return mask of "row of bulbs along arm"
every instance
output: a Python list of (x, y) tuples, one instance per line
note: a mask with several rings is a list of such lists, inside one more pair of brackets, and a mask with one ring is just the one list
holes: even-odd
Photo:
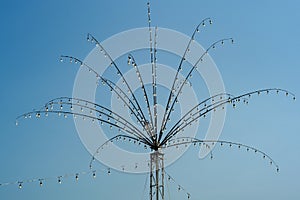
[[(240, 143), (222, 140), (203, 140), (195, 138), (187, 137), (179, 137), (177, 138), (171, 139), (164, 145), (160, 148), (161, 152), (167, 149), (173, 148), (177, 149), (181, 146), (186, 148), (193, 144), (194, 147), (198, 147), (197, 146), (206, 148), (211, 151), (210, 152), (210, 157), (212, 160), (213, 156), (212, 150), (216, 144), (218, 144), (222, 147), (225, 147), (226, 145), (230, 147), (235, 147), (239, 149), (244, 149), (248, 152), (251, 151), (255, 153), (257, 153), (262, 156), (263, 159), (268, 159), (270, 164), (276, 167), (276, 171), (279, 172), (279, 167), (274, 160), (269, 155), (262, 151), (254, 147)], [(101, 154), (102, 150), (109, 145), (116, 142), (128, 142), (132, 144), (140, 146), (142, 144), (143, 144), (145, 149), (149, 148), (150, 150), (151, 148), (152, 147), (135, 138), (125, 135), (118, 135), (113, 137), (97, 148), (96, 152), (94, 153), (89, 165), (90, 169), (92, 169), (93, 164), (97, 157), (102, 155)], [(137, 163), (136, 165), (135, 169), (136, 167), (137, 169)], [(148, 165), (149, 167), (149, 162)], [(124, 171), (124, 166), (123, 169)]]
[[(46, 117), (50, 113), (56, 113), (59, 115), (64, 114), (65, 118), (68, 115), (78, 116), (82, 116), (84, 118), (90, 118), (93, 122), (98, 120), (101, 124), (104, 123), (108, 124), (110, 128), (115, 127), (121, 131), (121, 130), (143, 141), (149, 145), (154, 143), (134, 125), (119, 115), (104, 107), (84, 100), (79, 99), (75, 99), (62, 97), (55, 99), (58, 101), (53, 100), (47, 103), (44, 110), (37, 111), (33, 111), (22, 115), (17, 118), (18, 119), (22, 117), (26, 118), (30, 118), (31, 114), (35, 114), (38, 119), (41, 115), (41, 113), (45, 113)], [(235, 107), (238, 102), (242, 99), (244, 103), (248, 103), (248, 99), (244, 98), (246, 97), (250, 98), (250, 96), (256, 93), (260, 94), (264, 92), (267, 94), (271, 91), (276, 91), (276, 93), (283, 92), (288, 96), (289, 91), (276, 88), (272, 88), (270, 89), (265, 89), (251, 92), (235, 97), (231, 95), (224, 93), (211, 97), (201, 102), (195, 106), (188, 112), (179, 120), (175, 124), (166, 135), (160, 144), (163, 145), (170, 139), (173, 137), (187, 126), (196, 121), (201, 117), (205, 117), (208, 113), (215, 110), (220, 107), (224, 108), (224, 105), (230, 103)], [(62, 111), (64, 105), (70, 105), (70, 111)], [(52, 106), (56, 104), (61, 106), (59, 109), (53, 110)], [(83, 107), (84, 108), (90, 110), (90, 114), (83, 113)], [(72, 109), (77, 106), (82, 112), (76, 112)], [(108, 118), (106, 119), (101, 118), (102, 115)], [(204, 105), (204, 107), (200, 109), (200, 105)], [(292, 93), (291, 95), (295, 100), (295, 97)], [(211, 104), (207, 104), (208, 101), (211, 101)], [(78, 103), (73, 103), (74, 99)], [(101, 109), (97, 109), (98, 105)], [(104, 112), (104, 108), (107, 112), (109, 113)], [(16, 125), (19, 122), (17, 120)]]

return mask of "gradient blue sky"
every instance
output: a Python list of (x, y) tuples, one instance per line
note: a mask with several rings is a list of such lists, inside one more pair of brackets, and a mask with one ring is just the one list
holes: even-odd
[[(26, 184), (21, 191), (16, 185), (0, 186), (0, 199), (7, 199), (140, 199), (148, 194), (143, 192), (146, 175), (130, 175), (112, 171), (112, 175), (98, 174), (95, 180), (88, 176), (82, 177), (77, 184), (72, 177), (66, 180), (64, 184), (58, 186), (55, 176), (67, 173), (74, 173), (87, 170), (90, 156), (81, 143), (71, 119), (65, 120), (54, 118), (42, 121), (26, 121), (16, 128), (14, 123), (16, 116), (41, 106), (50, 99), (60, 96), (71, 96), (76, 68), (59, 64), (58, 59), (62, 53), (84, 58), (93, 47), (86, 40), (86, 33), (93, 33), (101, 42), (112, 35), (131, 28), (147, 26), (146, 1), (56, 1), (13, 1), (0, 1), (1, 30), (0, 35), (1, 62), (0, 85), (1, 96), (0, 173), (0, 183), (17, 181), (40, 177), (54, 177), (41, 188), (35, 183)], [(252, 90), (270, 87), (278, 87), (287, 89), (299, 96), (300, 92), (299, 80), (300, 70), (299, 54), (300, 50), (299, 1), (197, 1), (152, 1), (152, 21), (154, 25), (173, 29), (189, 35), (197, 23), (207, 16), (214, 20), (214, 25), (202, 36), (198, 37), (198, 41), (205, 47), (217, 39), (230, 36), (234, 37), (236, 42), (233, 46), (216, 51), (211, 54), (222, 75), (227, 91), (233, 94), (238, 94)], [(280, 166), (280, 173), (276, 173), (274, 168), (258, 156), (242, 151), (217, 148), (214, 153), (215, 159), (198, 160), (196, 150), (191, 150), (167, 170), (175, 179), (191, 193), (193, 199), (272, 199), (277, 200), (286, 198), (299, 199), (300, 158), (299, 142), (300, 136), (299, 115), (300, 107), (299, 102), (283, 96), (270, 95), (253, 98), (248, 106), (241, 106), (236, 110), (228, 109), (226, 122), (221, 138), (253, 145), (263, 150), (272, 156)], [(184, 194), (176, 192), (176, 185), (169, 184), (171, 199), (184, 199)]]

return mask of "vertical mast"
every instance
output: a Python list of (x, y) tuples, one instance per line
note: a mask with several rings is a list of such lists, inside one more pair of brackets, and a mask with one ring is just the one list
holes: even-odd
[(159, 150), (155, 151), (150, 154), (150, 200), (164, 200), (164, 157), (163, 153), (159, 152)]

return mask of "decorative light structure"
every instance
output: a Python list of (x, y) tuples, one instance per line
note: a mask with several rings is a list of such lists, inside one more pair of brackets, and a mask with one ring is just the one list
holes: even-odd
[[(73, 97), (61, 97), (53, 99), (46, 103), (42, 109), (29, 112), (17, 117), (16, 126), (21, 118), (26, 118), (46, 116), (51, 113), (66, 117), (70, 115), (75, 118), (79, 117), (84, 120), (88, 119), (93, 123), (97, 122), (102, 125), (118, 130), (118, 133), (99, 146), (97, 150), (94, 154), (89, 166), (91, 168), (96, 156), (110, 143), (123, 140), (131, 142), (137, 145), (143, 145), (145, 149), (150, 149), (149, 168), (149, 190), (150, 200), (154, 200), (165, 199), (164, 184), (166, 175), (169, 180), (174, 180), (170, 175), (166, 174), (164, 163), (164, 150), (181, 146), (187, 146), (191, 145), (203, 147), (210, 150), (210, 157), (213, 158), (212, 149), (216, 144), (234, 146), (258, 153), (264, 158), (268, 159), (270, 163), (274, 165), (277, 171), (279, 171), (279, 167), (271, 157), (264, 152), (248, 145), (228, 141), (214, 140), (204, 140), (192, 137), (177, 137), (179, 133), (184, 132), (185, 128), (219, 109), (224, 109), (227, 104), (231, 104), (234, 108), (239, 103), (248, 104), (249, 98), (253, 95), (257, 94), (282, 93), (295, 99), (295, 95), (286, 90), (278, 88), (272, 88), (257, 90), (236, 96), (226, 93), (222, 93), (211, 96), (196, 104), (170, 127), (167, 127), (183, 89), (186, 84), (192, 84), (189, 80), (196, 69), (199, 63), (203, 62), (209, 51), (227, 42), (233, 43), (233, 38), (225, 38), (217, 41), (210, 45), (191, 67), (185, 75), (183, 80), (179, 80), (179, 75), (186, 60), (186, 56), (191, 50), (191, 44), (195, 39), (195, 35), (199, 32), (200, 28), (208, 24), (213, 24), (210, 18), (203, 19), (196, 27), (179, 62), (167, 99), (163, 114), (161, 123), (158, 123), (157, 78), (157, 27), (153, 28), (151, 25), (150, 4), (147, 4), (148, 14), (149, 44), (151, 71), (151, 77), (152, 81), (151, 88), (151, 96), (147, 89), (138, 65), (132, 53), (128, 55), (127, 63), (133, 67), (135, 71), (140, 84), (140, 88), (144, 98), (138, 98), (132, 89), (128, 81), (125, 77), (121, 69), (103, 45), (91, 34), (87, 34), (87, 40), (96, 45), (100, 50), (103, 56), (107, 58), (118, 75), (126, 87), (126, 91), (120, 87), (113, 81), (100, 74), (92, 67), (83, 61), (75, 57), (62, 55), (60, 61), (68, 60), (69, 62), (80, 65), (95, 75), (99, 87), (105, 87), (115, 94), (119, 100), (128, 110), (133, 118), (137, 121), (137, 125), (133, 123), (127, 118), (114, 111), (108, 107), (84, 99)], [(79, 181), (79, 174), (92, 174), (92, 177), (96, 178), (96, 169), (92, 171), (72, 174), (76, 181)], [(60, 185), (65, 176), (58, 176), (57, 181)], [(37, 179), (41, 187), (45, 179)], [(23, 187), (23, 181), (18, 181), (19, 188)], [(183, 187), (179, 185), (177, 190), (182, 191)], [(187, 192), (187, 198), (190, 199), (191, 195)], [(145, 111), (141, 108), (145, 102)], [(109, 167), (107, 174), (112, 173)], [(138, 101), (142, 99), (145, 101)]]

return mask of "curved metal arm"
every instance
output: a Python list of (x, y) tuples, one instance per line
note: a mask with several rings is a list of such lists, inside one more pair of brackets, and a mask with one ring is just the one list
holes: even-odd
[(169, 132), (164, 138), (161, 142), (161, 144), (164, 144), (177, 125), (181, 122), (189, 115), (194, 111), (197, 110), (198, 112), (199, 108), (197, 107), (204, 105), (204, 107), (207, 107), (207, 103), (210, 101), (215, 102), (215, 100), (216, 98), (222, 100), (226, 99), (230, 97), (233, 98), (234, 96), (228, 93), (221, 93), (212, 96), (202, 101), (198, 104), (196, 105), (191, 109), (180, 119), (176, 123), (170, 130)]
[[(102, 106), (100, 106), (101, 110), (97, 109), (98, 105), (94, 104), (93, 103), (91, 107), (87, 104), (92, 102), (78, 100), (80, 99), (74, 99), (68, 98), (66, 103), (61, 99), (63, 98), (57, 98), (56, 101), (50, 101), (52, 102), (46, 104), (44, 110), (41, 110), (29, 112), (24, 114), (17, 117), (17, 121), (20, 117), (30, 118), (32, 114), (37, 115), (35, 116), (39, 118), (41, 115), (41, 113), (46, 113), (44, 114), (48, 115), (48, 113), (56, 113), (60, 115), (63, 114), (66, 116), (71, 114), (74, 116), (83, 116), (81, 117), (92, 119), (92, 121), (98, 121), (102, 124), (104, 123), (110, 125), (111, 129), (113, 127), (119, 128), (118, 129), (128, 133), (129, 134), (134, 136), (139, 139), (144, 141), (150, 144), (151, 142), (138, 128), (122, 117), (116, 113)], [(82, 112), (84, 107), (85, 109), (89, 109), (90, 113), (90, 115), (80, 112), (73, 111), (74, 107), (73, 106), (80, 108)], [(69, 105), (71, 111), (63, 111), (63, 105)], [(49, 106), (52, 107), (55, 104), (60, 105), (60, 108), (50, 109), (49, 110)], [(93, 112), (98, 113), (100, 117), (94, 116), (92, 116)], [(101, 119), (101, 115), (107, 116), (107, 120), (105, 119)], [(70, 100), (78, 101), (78, 103), (74, 103)], [(110, 113), (104, 112), (105, 110), (109, 112)], [(111, 120), (115, 122), (111, 122), (111, 121)], [(83, 103), (85, 104), (80, 104)]]
[(181, 58), (179, 65), (177, 69), (176, 74), (173, 81), (170, 93), (169, 94), (169, 95), (166, 107), (164, 113), (162, 120), (163, 119), (159, 135), (159, 141), (162, 136), (163, 126), (165, 124), (166, 118), (167, 113), (169, 109), (169, 105), (171, 101), (172, 96), (174, 91), (174, 87), (177, 79), (178, 77), (178, 75), (183, 63), (184, 60), (185, 62), (185, 57), (187, 53), (189, 50), (191, 43), (194, 39), (196, 33), (199, 32), (200, 28), (200, 26), (205, 26), (205, 24), (208, 20), (210, 24), (212, 24), (212, 20), (209, 18), (205, 18), (197, 25), (189, 41), (182, 57)]
[(123, 139), (124, 140), (128, 139), (129, 141), (132, 140), (133, 140), (134, 143), (138, 143), (139, 144), (143, 143), (144, 145), (144, 146), (152, 148), (151, 147), (148, 143), (145, 143), (145, 141), (138, 139), (127, 135), (123, 135), (121, 134), (116, 136), (115, 136), (109, 139), (104, 143), (97, 148), (95, 153), (92, 156), (92, 158), (89, 164), (90, 169), (92, 169), (92, 165), (95, 160), (96, 155), (99, 154), (101, 149), (103, 149), (103, 147), (112, 142), (115, 140), (119, 140)]
[[(162, 129), (163, 131), (166, 125), (167, 121), (167, 120), (170, 116), (172, 112), (173, 106), (174, 108), (175, 103), (178, 99), (178, 97), (180, 94), (183, 88), (183, 87), (192, 73), (197, 67), (197, 66), (201, 60), (202, 61), (204, 56), (207, 55), (210, 50), (216, 47), (216, 45), (220, 44), (224, 44), (224, 41), (230, 40), (233, 41), (233, 39), (231, 38), (226, 38), (219, 40), (210, 45), (206, 50), (200, 57), (190, 70), (189, 72), (182, 83), (181, 84), (180, 88), (177, 93), (175, 98), (171, 106), (168, 110), (166, 115), (164, 115), (164, 117), (167, 115), (166, 119), (163, 118), (162, 128), (161, 129), (159, 139), (160, 140), (162, 136)], [(172, 88), (173, 91), (176, 88)], [(170, 99), (171, 102), (172, 98), (172, 96)], [(168, 104), (169, 106), (169, 103)]]
[[(102, 115), (106, 116), (109, 119), (106, 121), (110, 121), (110, 119), (114, 120), (116, 125), (118, 123), (124, 126), (124, 128), (126, 127), (130, 128), (140, 135), (139, 136), (144, 138), (145, 136), (136, 126), (132, 124), (127, 120), (123, 117), (114, 112), (113, 112), (105, 107), (101, 106), (100, 109), (101, 107), (100, 111), (95, 104), (90, 105), (93, 107), (91, 107), (89, 106), (90, 102), (82, 100), (76, 99), (77, 98), (72, 98), (73, 101), (78, 101), (76, 102), (71, 102), (71, 98), (70, 100), (69, 98), (67, 102), (59, 100), (60, 101), (52, 101), (50, 104), (50, 106), (56, 105), (60, 105), (60, 109), (62, 110), (63, 109), (63, 105), (67, 105), (70, 106), (70, 109), (73, 113), (74, 107), (78, 107), (83, 112), (84, 109), (88, 109), (90, 112), (90, 114), (93, 114), (94, 111), (97, 116), (97, 113), (101, 119)], [(45, 108), (47, 112), (49, 110), (48, 105), (47, 104)], [(103, 111), (107, 111), (109, 113), (107, 113)]]
[(209, 148), (210, 148), (210, 145), (213, 146), (217, 143), (221, 145), (222, 147), (224, 144), (228, 144), (230, 147), (235, 146), (239, 148), (245, 148), (247, 151), (252, 150), (253, 152), (261, 154), (263, 158), (265, 158), (269, 159), (270, 164), (274, 164), (275, 168), (276, 166), (276, 171), (279, 172), (279, 167), (276, 163), (269, 155), (262, 151), (254, 147), (247, 145), (239, 143), (229, 141), (219, 140), (203, 140), (195, 138), (187, 137), (179, 137), (181, 138), (174, 139), (169, 141), (168, 144), (163, 148), (170, 148), (175, 146), (188, 145), (192, 144), (197, 145), (204, 145)]
[[(108, 118), (109, 117), (112, 115), (115, 115), (118, 121), (120, 119), (124, 121), (126, 125), (129, 124), (132, 128), (137, 130), (141, 135), (142, 137), (148, 139), (147, 136), (142, 133), (136, 126), (132, 124), (127, 120), (123, 117), (117, 113), (111, 110), (110, 109), (100, 105), (93, 102), (88, 101), (83, 99), (77, 98), (61, 97), (50, 100), (46, 103), (44, 107), (46, 109), (54, 103), (52, 102), (59, 101), (58, 104), (61, 104), (65, 98), (69, 103), (72, 101), (77, 101), (77, 104), (79, 104), (81, 107), (84, 106), (89, 109), (96, 110), (94, 111), (102, 113), (100, 110), (104, 111), (103, 110), (107, 111), (110, 114), (106, 114)], [(144, 131), (148, 132), (147, 131), (144, 126), (142, 126)], [(86, 105), (82, 105), (78, 103), (82, 103), (81, 102), (85, 104)], [(90, 106), (92, 107), (87, 107), (88, 104), (92, 105)], [(101, 109), (97, 109), (96, 108), (98, 107)], [(39, 109), (42, 110), (43, 108)], [(72, 106), (71, 103), (70, 105)], [(72, 107), (71, 108), (72, 110)]]
[[(210, 111), (217, 109), (218, 107), (225, 106), (223, 105), (231, 102), (234, 108), (237, 105), (235, 104), (241, 101), (239, 100), (245, 97), (249, 97), (253, 94), (257, 93), (258, 95), (263, 92), (270, 93), (268, 92), (273, 90), (277, 92), (275, 93), (279, 93), (279, 91), (284, 92), (287, 96), (289, 93), (287, 90), (285, 90), (276, 88), (272, 88), (270, 89), (266, 89), (258, 90), (241, 95), (233, 98), (229, 98), (226, 100), (215, 102), (206, 107), (199, 110), (196, 113), (192, 114), (193, 116), (192, 120), (188, 122), (184, 123), (182, 123), (176, 127), (177, 126), (174, 126), (168, 135), (168, 139), (166, 136), (166, 140), (167, 140), (176, 135), (179, 131), (184, 129), (187, 125), (192, 123), (201, 117), (205, 117), (207, 113), (212, 112)], [(243, 102), (247, 104), (248, 102), (248, 100), (244, 99)], [(295, 98), (294, 94), (290, 93), (292, 95), (293, 99), (295, 99)], [(192, 109), (191, 112), (189, 112), (191, 115)], [(181, 127), (179, 126), (184, 125)]]
[(110, 61), (112, 66), (113, 65), (117, 71), (117, 75), (118, 73), (121, 77), (123, 81), (126, 85), (129, 91), (133, 98), (133, 99), (141, 113), (143, 121), (146, 121), (146, 119), (140, 106), (130, 86), (117, 65), (105, 49), (98, 41), (96, 38), (89, 33), (88, 32), (87, 39), (88, 41), (95, 42), (97, 47), (100, 47), (100, 51), (102, 51), (105, 57), (106, 55)]
[(96, 117), (85, 114), (75, 112), (63, 111), (52, 110), (50, 111), (34, 111), (26, 113), (24, 115), (25, 118), (31, 118), (32, 115), (34, 115), (38, 118), (40, 118), (42, 113), (48, 115), (46, 114), (52, 113), (56, 114), (61, 115), (63, 114), (66, 118), (67, 115), (72, 115), (75, 117), (80, 116), (84, 118), (84, 119), (87, 118), (94, 120), (110, 125), (110, 127), (115, 127), (125, 132), (138, 138), (140, 138), (140, 137), (136, 131), (129, 127), (123, 127), (109, 121)]
[[(145, 101), (147, 105), (147, 108), (150, 120), (152, 126), (151, 128), (153, 127), (153, 123), (152, 114), (150, 109), (150, 105), (148, 97), (143, 80), (137, 64), (135, 60), (133, 55), (131, 54), (129, 54), (128, 57), (128, 64), (130, 64), (135, 68), (138, 79), (140, 81), (141, 87), (143, 91)], [(151, 130), (147, 130), (148, 134), (152, 139), (154, 142), (154, 140)]]
[[(232, 103), (233, 107), (237, 106), (234, 104), (240, 102), (240, 98), (241, 99), (245, 97), (251, 97), (251, 95), (256, 94), (260, 94), (264, 92), (267, 94), (271, 91), (276, 91), (276, 93), (283, 92), (287, 97), (289, 94), (293, 97), (294, 101), (296, 99), (294, 94), (286, 90), (278, 88), (271, 88), (269, 89), (263, 89), (250, 92), (240, 95), (236, 97), (218, 101), (211, 104), (199, 110), (193, 114), (193, 119), (181, 127), (177, 126), (180, 123), (176, 123), (176, 124), (167, 135), (164, 140), (164, 143), (177, 134), (180, 130), (184, 129), (187, 125), (195, 121), (202, 116), (205, 117), (206, 114), (217, 108), (229, 103)], [(194, 111), (198, 106), (199, 105), (197, 105), (188, 112), (185, 116), (186, 116)], [(244, 99), (243, 103), (247, 103), (249, 102)], [(182, 117), (179, 121), (180, 121), (184, 120), (183, 119)], [(201, 112), (204, 111), (205, 109), (205, 112)]]
[[(190, 125), (199, 118), (203, 116), (204, 118), (206, 115), (206, 114), (215, 109), (222, 106), (227, 103), (230, 103), (230, 98), (226, 99), (225, 99), (217, 101), (208, 105), (203, 108), (199, 109), (194, 113), (190, 112), (190, 114), (191, 116), (186, 119), (185, 118), (181, 118), (171, 129), (164, 139), (162, 143), (163, 144), (167, 141), (169, 140), (182, 130), (187, 126)], [(188, 121), (189, 120), (191, 121)]]
[[(113, 82), (108, 79), (105, 78), (100, 75), (91, 67), (79, 59), (72, 56), (61, 56), (61, 62), (65, 58), (72, 60), (74, 60), (74, 63), (79, 63), (81, 67), (82, 66), (86, 67), (89, 71), (94, 73), (95, 74), (97, 79), (101, 79), (102, 83), (107, 85), (110, 89), (112, 91), (120, 98), (129, 110), (134, 114), (136, 118), (142, 126), (144, 126), (143, 119), (143, 117), (139, 111), (141, 110), (139, 109), (138, 109), (125, 92), (118, 86)], [(127, 100), (125, 100), (121, 94), (123, 94), (126, 99)], [(118, 91), (114, 88), (117, 88), (120, 92), (119, 94)], [(130, 105), (130, 103), (133, 107), (132, 109)], [(129, 103), (126, 102), (128, 101)]]

